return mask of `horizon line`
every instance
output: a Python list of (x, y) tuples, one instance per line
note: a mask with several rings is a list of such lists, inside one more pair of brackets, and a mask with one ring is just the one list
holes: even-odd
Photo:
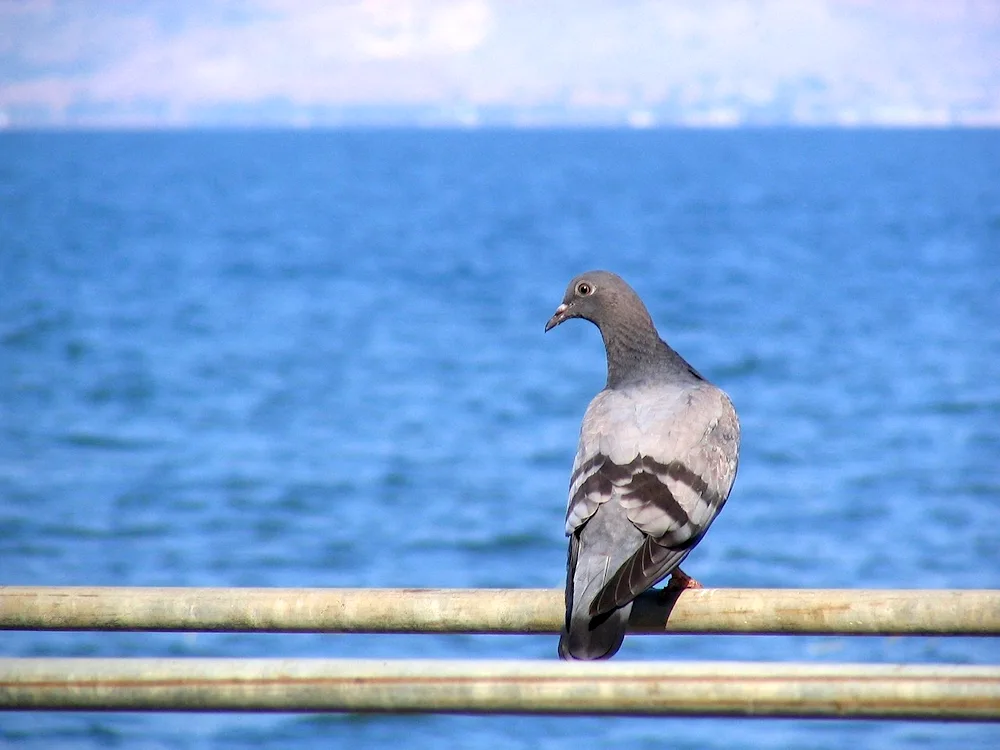
[(135, 122), (95, 123), (78, 122), (61, 124), (41, 123), (23, 123), (0, 125), (0, 135), (32, 133), (233, 131), (277, 131), (300, 132), (379, 130), (444, 131), (466, 132), (489, 131), (628, 131), (635, 132), (682, 131), (793, 130), (894, 131), (1000, 130), (1000, 120), (979, 122), (967, 121), (939, 122), (881, 122), (877, 121), (852, 123), (828, 122), (749, 122), (735, 123), (669, 122), (639, 126), (623, 122), (560, 121), (532, 123), (494, 122), (472, 125), (458, 122), (368, 121), (305, 124), (285, 121), (156, 123)]

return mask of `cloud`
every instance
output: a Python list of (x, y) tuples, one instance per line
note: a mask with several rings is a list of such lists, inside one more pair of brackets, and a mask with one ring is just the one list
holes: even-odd
[[(232, 102), (279, 97), (302, 103), (370, 98), (357, 83), (366, 77), (360, 67), (372, 62), (414, 63), (469, 54), (488, 36), (491, 20), (490, 6), (482, 0), (425, 1), (395, 0), (388, 2), (336, 3), (312, 2), (258, 4), (229, 19), (214, 5), (200, 11), (191, 10), (180, 22), (168, 23), (164, 3), (90, 6), (91, 13), (78, 13), (68, 5), (32, 4), (33, 11), (21, 9), (21, 21), (26, 42), (4, 65), (0, 100), (8, 104), (40, 101), (59, 108), (71, 100), (101, 101), (168, 98), (181, 106), (207, 102)], [(377, 98), (394, 95), (384, 84), (371, 91)], [(58, 76), (41, 72), (53, 67), (60, 68)]]
[(422, 6), (413, 0), (398, 0), (394, 2), (381, 2), (369, 0), (362, 5), (364, 20), (358, 24), (352, 36), (358, 51), (372, 59), (403, 59), (468, 53), (480, 46), (488, 34), (492, 15), (490, 5), (480, 0), (471, 0)]

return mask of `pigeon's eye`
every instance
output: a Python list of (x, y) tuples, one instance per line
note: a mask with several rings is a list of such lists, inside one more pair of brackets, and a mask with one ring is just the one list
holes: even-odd
[(589, 283), (585, 282), (580, 282), (577, 287), (576, 290), (579, 295), (584, 296), (591, 294), (593, 290), (593, 288)]

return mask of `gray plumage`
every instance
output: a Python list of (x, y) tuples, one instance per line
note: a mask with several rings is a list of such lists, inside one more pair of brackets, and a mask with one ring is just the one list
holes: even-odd
[(613, 657), (622, 644), (634, 598), (676, 570), (704, 534), (725, 503), (737, 472), (740, 430), (735, 410), (726, 394), (706, 380), (660, 338), (642, 300), (619, 276), (605, 271), (592, 271), (573, 278), (561, 304), (546, 325), (546, 331), (573, 317), (587, 319), (599, 327), (606, 347), (608, 375), (606, 387), (591, 402), (584, 417), (570, 483), (565, 531), (570, 538), (566, 590), (566, 620), (558, 652), (563, 659), (596, 659)]

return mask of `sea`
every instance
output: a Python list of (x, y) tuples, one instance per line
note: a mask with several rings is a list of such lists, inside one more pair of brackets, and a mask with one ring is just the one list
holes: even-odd
[[(618, 272), (639, 291), (665, 340), (732, 397), (744, 427), (740, 469), (729, 503), (684, 568), (708, 587), (1000, 588), (1000, 130), (427, 130), (314, 130), (0, 133), (0, 585), (348, 587), (562, 587), (564, 578), (566, 490), (582, 413), (607, 377), (601, 337), (583, 320), (542, 333), (572, 276), (597, 267)], [(16, 712), (0, 714), (0, 746), (22, 748), (480, 748), (572, 750), (579, 748), (1000, 748), (998, 725), (921, 722), (759, 719)], [(150, 656), (556, 659), (555, 636), (169, 634), (4, 632), (0, 656)], [(616, 660), (715, 660), (956, 664), (1000, 664), (998, 638), (629, 636)]]

